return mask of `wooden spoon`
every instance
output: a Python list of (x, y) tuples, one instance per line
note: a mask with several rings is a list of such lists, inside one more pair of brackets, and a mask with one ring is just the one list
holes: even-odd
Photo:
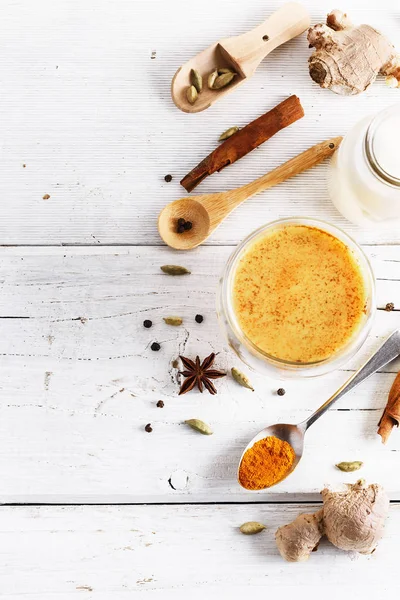
[[(305, 7), (295, 2), (291, 2), (284, 5), (264, 22), (254, 29), (242, 35), (221, 40), (217, 42), (190, 60), (178, 69), (172, 81), (171, 92), (173, 101), (179, 109), (185, 112), (192, 113), (203, 111), (216, 101), (233, 90), (247, 79), (251, 77), (264, 57), (278, 46), (303, 33), (310, 25), (310, 17)], [(216, 67), (223, 68), (230, 68), (237, 74), (231, 84), (218, 90), (209, 89), (207, 83), (208, 76)], [(203, 76), (203, 88), (196, 101), (193, 105), (188, 102), (186, 95), (187, 90), (190, 85), (190, 72), (192, 68), (196, 70)]]
[[(228, 215), (243, 202), (254, 195), (272, 187), (312, 167), (333, 154), (342, 141), (342, 137), (335, 137), (312, 147), (265, 175), (241, 187), (225, 192), (206, 194), (180, 199), (170, 203), (161, 211), (158, 221), (158, 229), (161, 237), (170, 247), (180, 250), (192, 249), (204, 242)], [(181, 234), (177, 233), (177, 222), (180, 217), (192, 222), (192, 229)]]

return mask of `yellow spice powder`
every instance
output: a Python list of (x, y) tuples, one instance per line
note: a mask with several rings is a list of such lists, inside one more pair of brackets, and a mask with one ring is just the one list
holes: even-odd
[(239, 480), (242, 486), (250, 490), (260, 490), (271, 486), (280, 481), (289, 472), (293, 465), (295, 458), (295, 452), (289, 443), (274, 436), (269, 436), (257, 442), (249, 449), (245, 452), (239, 468)]
[(315, 227), (299, 225), (289, 225), (282, 228), (270, 231), (258, 238), (245, 250), (238, 263), (233, 286), (234, 309), (241, 329), (250, 340), (261, 350), (279, 359), (302, 363), (318, 362), (330, 357), (346, 345), (361, 325), (365, 313), (366, 293), (363, 277), (359, 266), (348, 247), (340, 240), (326, 232)]

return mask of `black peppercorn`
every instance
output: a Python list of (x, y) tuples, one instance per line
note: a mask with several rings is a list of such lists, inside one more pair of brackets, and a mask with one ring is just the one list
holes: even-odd
[(192, 222), (188, 221), (187, 220), (184, 224), (184, 229), (187, 230), (191, 230), (193, 225), (192, 226)]
[(179, 218), (178, 221), (178, 226), (184, 226), (186, 222), (184, 218)]
[(172, 175), (168, 174), (164, 177), (164, 180), (167, 182), (171, 182), (172, 180)]
[(204, 318), (202, 315), (198, 314), (195, 317), (195, 321), (200, 324), (201, 323), (203, 322)]
[(281, 388), (280, 387), (277, 391), (277, 394), (280, 396), (284, 396), (286, 392), (285, 389)]
[(151, 350), (154, 351), (159, 351), (161, 347), (159, 343), (157, 342), (153, 342), (151, 345)]
[(153, 431), (151, 424), (150, 423), (145, 426), (145, 431), (149, 433)]
[(394, 310), (394, 303), (391, 302), (386, 304), (385, 311), (390, 312)]
[(164, 402), (161, 400), (158, 401), (156, 406), (159, 408), (163, 408), (164, 406)]
[(184, 225), (178, 225), (177, 229), (177, 233), (180, 234), (184, 233), (185, 229)]
[(147, 319), (145, 321), (144, 319), (143, 326), (146, 328), (151, 328), (152, 326), (152, 321)]

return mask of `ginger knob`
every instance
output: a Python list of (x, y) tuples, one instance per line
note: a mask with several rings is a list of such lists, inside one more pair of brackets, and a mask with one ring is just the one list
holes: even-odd
[(276, 532), (275, 537), (277, 546), (282, 557), (289, 562), (302, 562), (307, 560), (312, 552), (316, 549), (323, 535), (322, 510), (314, 514), (301, 514), (290, 524), (280, 527)]
[(332, 491), (326, 487), (322, 492), (323, 508), (314, 514), (301, 514), (291, 523), (281, 527), (277, 530), (275, 536), (278, 549), (282, 557), (290, 562), (300, 562), (308, 559), (312, 551), (316, 549), (321, 538), (325, 535), (331, 543), (342, 550), (353, 551), (368, 555), (374, 551), (383, 534), (385, 520), (389, 510), (389, 500), (383, 488), (377, 484), (366, 485), (362, 479), (352, 485), (348, 485), (344, 491)]
[(353, 485), (349, 485), (347, 490), (343, 492), (334, 492), (327, 489), (322, 490), (323, 506), (323, 517), (325, 534), (331, 543), (343, 550), (350, 550), (365, 554), (370, 554), (376, 549), (377, 545), (383, 534), (384, 525), (389, 507), (389, 500), (383, 488), (377, 484), (366, 485), (362, 479)]
[(354, 26), (346, 14), (339, 10), (333, 10), (327, 17), (326, 24), (318, 24), (310, 28), (308, 32), (308, 39), (310, 46), (315, 48), (315, 52), (309, 59), (309, 70), (311, 78), (323, 88), (327, 88), (338, 94), (347, 95), (359, 94), (374, 82), (379, 73), (387, 76), (387, 83), (392, 87), (400, 86), (400, 58), (394, 47), (384, 35), (369, 25)]

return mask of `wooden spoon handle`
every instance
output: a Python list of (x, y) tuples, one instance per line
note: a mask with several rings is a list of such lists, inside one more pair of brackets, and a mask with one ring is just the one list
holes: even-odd
[(252, 30), (239, 36), (220, 41), (220, 47), (227, 53), (229, 58), (243, 77), (248, 77), (252, 75), (262, 59), (278, 46), (303, 33), (310, 25), (310, 17), (308, 12), (304, 6), (296, 2), (290, 2), (285, 4), (268, 18), (268, 19)]
[(343, 138), (341, 137), (335, 137), (318, 144), (312, 147), (300, 154), (263, 176), (239, 188), (226, 192), (208, 195), (194, 197), (204, 205), (210, 214), (211, 224), (211, 230), (215, 229), (227, 215), (244, 201), (258, 193), (266, 190), (316, 165), (332, 155), (338, 148)]
[(235, 200), (238, 204), (256, 194), (266, 190), (285, 181), (290, 178), (316, 165), (332, 155), (338, 148), (343, 138), (341, 137), (335, 137), (318, 144), (310, 148), (276, 168), (267, 174), (237, 189), (237, 196)]

